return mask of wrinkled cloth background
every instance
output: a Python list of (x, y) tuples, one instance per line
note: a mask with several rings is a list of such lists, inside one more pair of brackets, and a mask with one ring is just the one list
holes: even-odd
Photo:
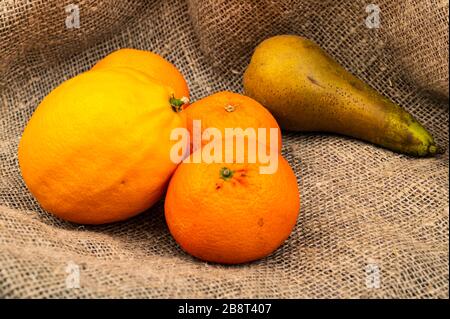
[[(126, 222), (101, 226), (81, 226), (62, 221), (42, 210), (24, 186), (17, 163), (17, 146), (23, 128), (42, 98), (63, 81), (90, 68), (97, 60), (116, 49), (126, 47), (151, 50), (160, 54), (175, 64), (187, 78), (194, 100), (219, 90), (242, 92), (241, 78), (253, 49), (259, 41), (272, 35), (286, 33), (298, 34), (313, 39), (349, 70), (410, 111), (432, 132), (439, 144), (448, 145), (448, 1), (408, 1), (379, 0), (380, 28), (369, 29), (365, 23), (367, 2), (348, 0), (331, 1), (293, 0), (272, 1), (176, 0), (149, 1), (129, 0), (82, 0), (78, 1), (38, 0), (0, 1), (0, 297), (146, 297), (211, 298), (254, 297), (297, 298), (386, 297), (423, 298), (448, 297), (448, 267), (449, 173), (448, 152), (436, 158), (416, 159), (394, 153), (354, 139), (322, 134), (284, 133), (284, 154), (296, 172), (301, 193), (301, 212), (295, 229), (285, 244), (267, 259), (239, 266), (226, 266), (201, 262), (182, 252), (169, 234), (164, 219), (162, 202), (144, 213)], [(66, 7), (70, 2), (80, 6), (80, 28), (66, 28)], [(67, 288), (73, 265), (78, 265), (81, 288)]]

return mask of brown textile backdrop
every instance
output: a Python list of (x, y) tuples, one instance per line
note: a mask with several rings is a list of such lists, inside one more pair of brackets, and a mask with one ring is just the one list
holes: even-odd
[[(448, 1), (406, 1), (380, 0), (380, 28), (368, 29), (365, 23), (367, 1), (339, 0), (316, 1), (310, 0), (254, 1), (226, 0), (166, 0), (162, 1), (116, 0), (21, 0), (0, 1), (0, 297), (281, 297), (286, 298), (309, 297), (448, 297), (448, 217), (449, 173), (448, 152), (436, 158), (413, 159), (353, 139), (321, 134), (284, 133), (284, 154), (296, 171), (303, 203), (297, 225), (287, 242), (268, 258), (238, 267), (203, 263), (182, 252), (170, 236), (164, 221), (162, 203), (126, 222), (102, 226), (80, 226), (59, 220), (41, 209), (24, 186), (17, 164), (17, 146), (23, 128), (41, 99), (62, 81), (90, 68), (96, 61), (117, 48), (130, 47), (156, 51), (177, 65), (187, 78), (194, 100), (219, 90), (242, 91), (241, 77), (253, 49), (260, 40), (275, 34), (290, 33), (306, 36), (317, 42), (349, 70), (410, 111), (434, 134), (440, 144), (448, 145)], [(80, 28), (66, 29), (66, 4), (78, 4), (80, 9)], [(81, 287), (70, 289), (66, 285), (70, 262), (79, 265)]]

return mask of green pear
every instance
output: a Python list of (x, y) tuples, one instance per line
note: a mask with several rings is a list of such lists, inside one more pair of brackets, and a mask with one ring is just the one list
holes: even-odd
[(430, 133), (410, 114), (399, 106), (377, 92), (367, 84), (350, 73), (335, 61), (315, 43), (302, 37), (291, 35), (281, 35), (267, 39), (258, 45), (244, 74), (243, 82), (245, 94), (255, 99), (269, 109), (284, 129), (295, 131), (309, 131), (338, 133), (371, 142), (397, 152), (418, 156), (429, 156), (441, 152)]

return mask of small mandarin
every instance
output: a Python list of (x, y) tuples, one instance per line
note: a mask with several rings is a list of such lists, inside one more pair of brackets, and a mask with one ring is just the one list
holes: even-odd
[[(176, 170), (170, 182), (165, 201), (165, 215), (167, 224), (172, 235), (184, 251), (202, 260), (227, 264), (235, 264), (249, 262), (267, 256), (277, 249), (288, 237), (296, 222), (300, 206), (299, 194), (296, 177), (286, 160), (277, 152), (278, 169), (272, 174), (261, 174), (260, 169), (262, 162), (248, 163), (248, 148), (246, 152), (243, 162), (236, 162), (236, 156), (232, 163), (197, 163), (184, 161)], [(189, 158), (195, 157), (195, 152)]]

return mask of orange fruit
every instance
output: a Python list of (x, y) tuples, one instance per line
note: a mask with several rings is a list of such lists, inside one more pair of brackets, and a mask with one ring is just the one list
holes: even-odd
[(22, 175), (28, 188), (43, 208), (68, 221), (89, 224), (98, 224), (123, 220), (135, 215), (147, 209), (162, 197), (170, 177), (177, 165), (170, 158), (170, 149), (175, 142), (170, 141), (171, 129), (186, 126), (180, 114), (175, 112), (170, 102), (173, 91), (154, 82), (143, 73), (129, 69), (115, 69), (99, 69), (81, 74), (63, 83), (46, 96), (34, 112), (24, 131), (19, 144), (18, 157)]
[(274, 152), (278, 162), (278, 169), (272, 174), (260, 174), (261, 161), (251, 164), (248, 160), (248, 147), (244, 155), (245, 160), (240, 163), (236, 159), (231, 163), (192, 163), (195, 153), (190, 155), (189, 161), (180, 164), (170, 181), (165, 200), (165, 218), (171, 234), (184, 251), (202, 260), (219, 263), (230, 264), (244, 263), (262, 258), (272, 253), (287, 239), (296, 222), (300, 206), (299, 194), (295, 175), (287, 162), (278, 152)]
[[(279, 126), (275, 119), (268, 110), (252, 98), (239, 94), (227, 91), (222, 91), (199, 100), (189, 106), (185, 111), (185, 115), (187, 119), (187, 126), (191, 136), (191, 145), (194, 138), (194, 131), (193, 126), (194, 120), (201, 120), (201, 134), (208, 128), (217, 128), (225, 139), (225, 128), (240, 128), (244, 130), (248, 128), (255, 129), (257, 141), (270, 147), (270, 133), (268, 129), (275, 128), (278, 135), (276, 139), (278, 144), (277, 148), (280, 152), (282, 145), (281, 132)], [(265, 138), (259, 137), (257, 129), (259, 128), (265, 129), (266, 134)], [(200, 146), (210, 142), (207, 140), (203, 140)]]
[(92, 70), (107, 68), (125, 67), (140, 71), (146, 74), (160, 83), (173, 89), (176, 98), (180, 98), (184, 97), (189, 98), (189, 90), (185, 79), (178, 69), (172, 64), (158, 54), (148, 51), (128, 48), (124, 48), (113, 52), (99, 61), (93, 66)]

